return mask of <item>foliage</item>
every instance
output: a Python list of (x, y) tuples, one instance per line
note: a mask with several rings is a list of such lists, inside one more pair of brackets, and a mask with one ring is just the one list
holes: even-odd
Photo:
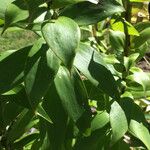
[[(13, 29), (9, 28), (4, 34), (0, 36), (0, 52), (8, 50), (8, 49), (13, 50), (22, 48), (28, 45), (33, 44), (38, 37), (34, 32), (27, 30), (29, 31), (25, 30), (23, 30), (16, 28), (18, 29), (11, 28)], [(0, 34), (2, 30), (2, 29), (1, 27), (0, 30)]]
[(136, 64), (140, 61), (149, 50), (150, 39), (150, 24), (148, 21), (144, 22), (132, 22), (132, 10), (134, 2), (144, 2), (145, 0), (74, 0), (28, 0), (24, 1), (16, 0), (0, 0), (0, 24), (3, 28), (2, 35), (9, 28), (14, 29), (29, 30), (39, 35), (34, 44), (15, 50), (8, 50), (0, 53), (0, 68), (1, 72), (0, 77), (0, 150), (4, 149), (8, 150), (12, 149), (17, 150), (21, 149), (42, 150), (106, 150), (110, 149), (119, 150), (127, 150), (131, 148), (144, 149), (150, 149), (150, 132), (149, 134), (150, 127), (149, 122), (150, 116), (149, 112), (150, 88), (150, 74), (141, 70)]

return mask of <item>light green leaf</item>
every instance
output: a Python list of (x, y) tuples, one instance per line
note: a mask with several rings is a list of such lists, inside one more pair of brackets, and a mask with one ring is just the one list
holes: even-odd
[(112, 139), (111, 143), (112, 145), (116, 143), (118, 140), (122, 138), (127, 131), (128, 129), (128, 125), (126, 117), (124, 112), (120, 105), (119, 105), (115, 100), (111, 106), (110, 115), (110, 122), (112, 129)]
[(53, 20), (50, 22), (45, 23), (42, 28), (42, 32), (45, 39), (47, 43), (51, 49), (61, 60), (64, 64), (65, 65), (69, 68), (71, 68), (73, 62), (74, 56), (75, 58), (76, 49), (78, 46), (80, 39), (80, 30), (78, 26), (72, 19), (65, 17), (60, 17), (56, 20)]
[[(135, 82), (139, 84), (143, 87), (143, 91), (144, 91), (146, 95), (146, 91), (150, 89), (150, 84), (149, 86), (150, 80), (150, 73), (145, 72), (141, 71), (137, 71), (133, 72), (133, 74), (128, 76), (127, 79), (128, 79), (132, 82), (130, 83)], [(138, 90), (141, 91), (141, 89)]]
[(150, 97), (150, 90), (146, 90), (146, 92), (142, 90), (139, 90), (135, 91), (137, 90), (132, 90), (131, 92), (134, 98), (135, 99), (139, 99), (147, 97)]
[(130, 2), (150, 2), (150, 0), (130, 0)]
[(67, 69), (68, 68), (66, 68), (62, 66), (59, 69), (59, 70), (55, 79), (55, 83), (56, 87), (57, 90), (59, 95), (62, 102), (63, 107), (64, 107), (68, 114), (72, 119), (75, 122), (81, 117), (84, 111), (83, 107), (78, 104), (75, 93), (73, 84), (71, 79), (71, 75)]
[(94, 118), (91, 123), (91, 127), (92, 131), (94, 131), (98, 129), (103, 128), (109, 121), (109, 114), (105, 111), (103, 112), (99, 112)]
[(150, 149), (150, 144), (149, 140), (150, 138), (150, 134), (147, 128), (141, 123), (134, 120), (131, 120), (129, 127), (130, 132), (135, 136), (138, 138), (146, 145), (147, 149)]
[(130, 23), (126, 21), (121, 18), (117, 19), (119, 20), (113, 20), (112, 18), (112, 22), (111, 26), (112, 24), (112, 29), (115, 31), (119, 31), (124, 32), (124, 24), (126, 26), (128, 30), (128, 34), (130, 35), (139, 36), (139, 33), (134, 26)]
[(13, 1), (15, 0), (0, 0), (0, 19), (4, 19), (5, 17), (5, 12), (8, 5), (9, 4)]
[(137, 58), (139, 57), (139, 53), (134, 53), (129, 56), (127, 57), (124, 57), (124, 65), (127, 71), (129, 71), (131, 67), (133, 67), (136, 63)]

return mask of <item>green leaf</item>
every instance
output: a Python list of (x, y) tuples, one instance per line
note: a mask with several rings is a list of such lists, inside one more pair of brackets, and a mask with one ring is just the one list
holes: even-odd
[(51, 147), (50, 149), (51, 145), (48, 134), (46, 132), (45, 138), (44, 136), (43, 142), (40, 148), (40, 150), (47, 150), (51, 149)]
[(37, 138), (39, 135), (39, 133), (34, 133), (27, 135), (20, 139), (12, 145), (12, 148), (15, 149), (20, 149), (24, 147), (28, 144), (36, 139), (37, 139)]
[(81, 105), (84, 104), (87, 109), (89, 108), (88, 103), (88, 94), (85, 86), (83, 80), (82, 82), (81, 76), (77, 69), (76, 68), (72, 68), (71, 76), (72, 82), (73, 80), (74, 89), (76, 96), (76, 97), (78, 101)]
[(26, 59), (29, 51), (31, 47), (25, 47), (27, 48), (23, 48), (17, 51), (7, 51), (0, 54), (0, 68), (1, 72), (0, 77), (0, 93), (2, 93), (6, 92), (22, 82), (22, 80), (24, 76), (23, 72), (25, 65)]
[(150, 81), (150, 73), (145, 72), (141, 71), (137, 71), (133, 72), (133, 74), (128, 76), (127, 79), (131, 80), (131, 82), (135, 82), (139, 84), (143, 87), (143, 91), (146, 93), (144, 94), (145, 96), (148, 89), (149, 91), (150, 87), (149, 83)]
[(115, 144), (115, 145), (111, 147), (111, 150), (130, 150), (130, 147), (128, 143), (122, 140), (120, 140), (120, 141)]
[(40, 101), (41, 99), (45, 94), (54, 78), (57, 73), (59, 66), (59, 61), (58, 59), (53, 52), (53, 51), (48, 48), (48, 46), (43, 44), (43, 40), (41, 39), (35, 43), (33, 47), (29, 53), (26, 65), (25, 72), (25, 85), (26, 91), (30, 101), (32, 107), (36, 107)]
[(55, 150), (59, 149), (61, 150), (62, 146), (64, 145), (65, 137), (66, 132), (67, 124), (68, 117), (62, 105), (61, 100), (58, 94), (54, 82), (50, 87), (45, 97), (44, 96), (43, 107), (44, 109), (48, 115), (51, 119), (53, 123), (54, 124), (51, 124), (47, 122), (45, 125), (44, 130), (43, 127), (44, 124), (42, 120), (42, 126), (40, 130), (41, 131), (46, 130), (48, 134), (50, 143), (50, 146), (52, 150), (54, 149)]
[(73, 62), (74, 56), (75, 58), (76, 49), (78, 46), (80, 39), (80, 30), (78, 26), (72, 19), (65, 17), (60, 17), (56, 20), (53, 20), (50, 22), (45, 23), (42, 28), (42, 32), (45, 39), (47, 43), (53, 52), (60, 58), (64, 65), (65, 65), (69, 68), (71, 68)]
[(56, 87), (57, 90), (59, 95), (62, 102), (63, 107), (64, 107), (68, 114), (72, 119), (75, 122), (81, 117), (84, 111), (83, 107), (79, 105), (79, 104), (76, 98), (76, 94), (75, 93), (73, 84), (71, 79), (71, 75), (67, 69), (68, 68), (66, 68), (62, 66), (60, 66), (59, 70), (55, 79), (55, 83)]
[(133, 94), (134, 99), (139, 99), (147, 97), (150, 97), (150, 90), (146, 90), (146, 92), (142, 90), (136, 90), (138, 91), (134, 90), (131, 90), (132, 96)]
[(36, 115), (41, 117), (50, 123), (54, 123), (52, 121), (46, 112), (41, 105), (40, 103), (37, 108), (35, 113)]
[(103, 128), (98, 130), (97, 130), (91, 134), (92, 135), (88, 137), (84, 137), (77, 139), (77, 141), (74, 147), (74, 150), (97, 150), (104, 149), (101, 147), (103, 147), (105, 143), (109, 138), (110, 137), (105, 134), (109, 134), (105, 132), (107, 132), (107, 128)]
[(130, 35), (139, 36), (139, 33), (134, 26), (130, 23), (121, 18), (119, 18), (115, 20), (112, 19), (112, 24), (111, 25), (113, 30), (115, 31), (119, 31), (124, 32), (124, 27), (125, 25), (128, 30), (128, 34)]
[(95, 5), (88, 2), (84, 2), (77, 4), (69, 6), (64, 9), (60, 15), (69, 17), (76, 21), (79, 25), (85, 25), (94, 24), (107, 18), (116, 13), (119, 13), (124, 11), (124, 9), (120, 4), (115, 1), (109, 0), (101, 1), (100, 0), (99, 4)]
[(8, 5), (9, 4), (14, 0), (0, 0), (0, 5), (1, 3), (0, 8), (0, 19), (4, 19), (5, 17), (5, 12)]
[(118, 140), (122, 138), (127, 131), (128, 129), (128, 125), (126, 117), (124, 112), (120, 105), (119, 105), (115, 100), (111, 106), (110, 115), (110, 122), (112, 129), (112, 139), (111, 143), (112, 145), (116, 143)]
[(77, 125), (78, 129), (82, 132), (86, 134), (85, 132), (90, 128), (91, 122), (91, 110), (88, 102), (89, 98), (87, 93), (86, 88), (81, 78), (81, 76), (75, 67), (74, 69), (73, 67), (71, 74), (71, 80), (72, 78), (75, 93), (77, 102), (82, 106), (84, 106), (85, 111), (81, 118), (78, 121), (76, 125)]
[(11, 142), (12, 142), (21, 137), (24, 133), (25, 132), (26, 132), (34, 125), (34, 121), (32, 124), (32, 121), (31, 121), (34, 115), (34, 113), (33, 112), (26, 109), (24, 109), (20, 114), (17, 119), (11, 127), (11, 130), (8, 130), (7, 137), (8, 135), (8, 141)]
[(119, 93), (117, 87), (116, 82), (113, 76), (109, 70), (108, 71), (107, 67), (100, 54), (96, 51), (90, 46), (81, 43), (78, 48), (78, 50), (74, 61), (74, 65), (94, 84), (92, 85), (98, 86), (99, 89), (102, 90), (109, 95), (114, 98), (118, 99), (119, 97)]
[(146, 145), (147, 149), (150, 149), (150, 144), (149, 140), (150, 138), (150, 134), (147, 128), (141, 123), (134, 120), (131, 120), (130, 124), (129, 129), (132, 134), (138, 138)]
[(73, 4), (81, 2), (88, 1), (92, 3), (97, 4), (98, 2), (98, 0), (53, 0), (52, 5), (53, 8), (57, 8), (66, 6), (72, 4)]
[[(22, 88), (18, 90), (20, 91), (17, 91), (17, 87), (8, 92), (3, 94), (4, 95), (0, 95), (0, 100), (4, 101), (8, 101), (11, 102), (16, 103), (18, 107), (21, 106), (25, 108), (27, 108), (31, 109), (31, 105), (30, 104), (25, 90), (24, 87), (19, 87)], [(11, 91), (13, 92), (15, 93), (11, 93)]]
[[(140, 36), (136, 37), (134, 37), (132, 41), (131, 40), (132, 46), (132, 47), (137, 48), (139, 47), (150, 39), (150, 27), (149, 26), (145, 27), (145, 26), (139, 30), (143, 29), (144, 30), (140, 31)], [(139, 28), (138, 26), (137, 28)]]
[(94, 118), (91, 123), (91, 127), (92, 131), (94, 131), (98, 129), (103, 128), (109, 121), (109, 114), (105, 111), (103, 112), (99, 112)]
[(145, 29), (150, 27), (150, 22), (140, 22), (136, 24), (134, 25), (136, 26), (134, 26), (138, 32), (140, 32), (144, 30)]
[(123, 52), (125, 43), (125, 34), (123, 32), (110, 30), (110, 42), (111, 46), (116, 54), (119, 53), (119, 54)]
[(143, 113), (142, 109), (135, 103), (134, 104), (134, 100), (132, 100), (132, 99), (128, 97), (125, 97), (121, 99), (120, 104), (124, 111), (127, 119), (128, 121), (128, 123), (129, 125), (131, 120), (135, 120), (139, 122), (142, 122), (145, 126), (147, 123), (147, 122)]
[(15, 23), (16, 23), (23, 20), (27, 19), (29, 15), (29, 13), (27, 9), (28, 8), (27, 4), (23, 1), (23, 2), (19, 0), (17, 0), (9, 4), (6, 10), (5, 15), (5, 23), (4, 30)]
[(9, 96), (5, 96), (5, 99), (4, 97), (0, 95), (0, 102), (1, 108), (0, 106), (1, 110), (1, 119), (0, 117), (1, 121), (0, 120), (1, 127), (2, 125), (4, 129), (14, 121), (14, 120), (20, 113), (23, 109), (24, 108), (14, 103), (12, 99), (9, 98)]
[(129, 71), (131, 67), (135, 66), (136, 63), (139, 56), (139, 53), (134, 53), (129, 56), (127, 57), (124, 57), (124, 65), (126, 69), (126, 71)]
[(130, 2), (150, 2), (150, 0), (130, 0)]
[[(32, 24), (31, 26), (33, 26), (33, 22), (36, 23), (34, 22), (38, 23), (36, 22), (42, 22), (44, 21), (44, 17), (43, 13), (46, 13), (47, 9), (43, 3), (47, 2), (44, 0), (31, 0), (33, 1), (29, 0), (27, 0), (23, 2), (27, 5), (28, 8), (27, 8), (29, 12), (29, 16), (27, 20), (27, 22), (31, 23)], [(28, 25), (30, 26), (30, 24)]]

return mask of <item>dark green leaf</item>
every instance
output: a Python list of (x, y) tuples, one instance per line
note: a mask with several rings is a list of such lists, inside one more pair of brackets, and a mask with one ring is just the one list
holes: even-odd
[(82, 106), (84, 106), (85, 110), (85, 111), (81, 118), (78, 120), (77, 125), (80, 131), (85, 132), (90, 128), (91, 122), (91, 110), (89, 105), (88, 104), (88, 96), (85, 85), (84, 84), (78, 71), (76, 70), (78, 69), (73, 68), (71, 74), (72, 72), (71, 76), (72, 75), (71, 77), (73, 82), (74, 88), (75, 93), (77, 102)]
[(12, 142), (21, 137), (25, 132), (29, 131), (29, 130), (34, 124), (35, 123), (31, 121), (34, 115), (34, 113), (33, 112), (26, 109), (24, 109), (19, 115), (17, 119), (11, 127), (10, 131), (9, 129), (7, 134), (8, 138), (8, 141), (11, 142)]
[(78, 2), (88, 1), (93, 3), (96, 4), (98, 3), (98, 0), (53, 0), (52, 5), (53, 8), (57, 8), (66, 6), (71, 4), (80, 3)]
[(35, 133), (27, 135), (26, 136), (16, 142), (12, 145), (13, 149), (20, 149), (24, 147), (28, 144), (36, 139), (37, 139), (37, 138), (39, 135), (39, 133)]
[(105, 63), (99, 53), (97, 52), (91, 47), (85, 44), (83, 44), (81, 43), (79, 47), (74, 61), (74, 65), (87, 77), (93, 84), (105, 92), (112, 97), (117, 99), (119, 98), (119, 94), (115, 80), (113, 76), (109, 70), (107, 68)]
[(27, 48), (23, 48), (17, 51), (7, 51), (0, 54), (0, 72), (1, 70), (0, 79), (0, 93), (3, 93), (11, 89), (17, 85), (21, 83), (24, 75), (23, 72), (28, 53), (31, 47), (25, 47)]
[(48, 45), (43, 45), (43, 43), (42, 38), (35, 43), (33, 47), (29, 53), (26, 65), (25, 72), (25, 86), (27, 94), (30, 100), (31, 106), (33, 107), (37, 106), (43, 96), (44, 96), (55, 76), (59, 67), (59, 61), (52, 51), (46, 46)]
[(146, 125), (146, 121), (147, 122), (145, 118), (141, 108), (135, 103), (134, 102), (131, 98), (127, 97), (123, 98), (122, 97), (120, 104), (124, 111), (128, 121), (128, 124), (130, 124), (130, 120), (136, 120), (137, 122), (141, 122), (145, 125)]
[[(51, 119), (53, 123), (54, 124), (46, 123), (45, 126), (45, 130), (47, 131), (50, 142), (50, 146), (52, 150), (54, 149), (57, 150), (62, 150), (61, 148), (63, 147), (65, 139), (65, 135), (67, 126), (67, 118), (68, 118), (64, 109), (61, 103), (61, 99), (60, 99), (58, 94), (56, 90), (56, 88), (54, 84), (52, 84), (49, 89), (44, 99), (43, 103), (43, 107), (46, 112)], [(44, 124), (42, 121), (42, 125)], [(42, 129), (43, 131), (43, 126)]]
[(14, 103), (12, 99), (8, 96), (6, 101), (6, 98), (5, 97), (5, 102), (4, 100), (3, 102), (4, 98), (3, 96), (0, 96), (1, 106), (1, 124), (5, 129), (6, 127), (6, 126), (10, 125), (20, 113), (23, 109), (24, 108)]
[(112, 148), (111, 146), (111, 150), (130, 150), (130, 148), (128, 144), (129, 143), (127, 143), (122, 140), (120, 140), (120, 141), (116, 143)]
[(107, 129), (105, 128), (103, 128), (98, 130), (94, 132), (93, 132), (91, 136), (87, 137), (80, 138), (79, 141), (77, 138), (77, 141), (75, 145), (75, 148), (73, 149), (78, 150), (98, 150), (102, 149), (102, 148), (109, 137), (109, 136), (106, 135)]
[[(5, 92), (5, 95), (0, 95), (0, 100), (4, 101), (8, 102), (7, 101), (15, 103), (20, 106), (17, 107), (21, 106), (25, 108), (29, 108), (30, 110), (31, 106), (30, 104), (26, 93), (24, 87), (22, 87), (19, 91), (12, 91), (15, 92), (11, 94), (11, 93), (6, 94)], [(15, 90), (15, 88), (13, 89)]]
[[(133, 44), (131, 45), (135, 48), (138, 48), (139, 47), (150, 39), (150, 28), (149, 23), (145, 23), (145, 25), (143, 22), (142, 24), (137, 26), (137, 28), (140, 32), (139, 31), (140, 35), (141, 36), (134, 37), (131, 43)], [(141, 27), (142, 26), (144, 27)]]
[(71, 18), (76, 21), (79, 25), (87, 25), (96, 23), (105, 19), (116, 13), (119, 13), (124, 11), (124, 8), (119, 4), (116, 1), (112, 0), (102, 0), (97, 5), (89, 3), (90, 2), (84, 2), (77, 4), (69, 6), (64, 9), (61, 14), (62, 16), (66, 16)]

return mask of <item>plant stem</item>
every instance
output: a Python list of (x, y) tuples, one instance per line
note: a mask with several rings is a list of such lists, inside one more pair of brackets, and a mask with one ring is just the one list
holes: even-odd
[(126, 36), (125, 40), (124, 55), (127, 56), (128, 56), (129, 52), (130, 40), (130, 34), (129, 36), (127, 25), (125, 21), (128, 21), (130, 24), (131, 20), (131, 14), (132, 6), (129, 0), (127, 0), (125, 4), (125, 8), (126, 10), (125, 15), (124, 28), (125, 38)]

